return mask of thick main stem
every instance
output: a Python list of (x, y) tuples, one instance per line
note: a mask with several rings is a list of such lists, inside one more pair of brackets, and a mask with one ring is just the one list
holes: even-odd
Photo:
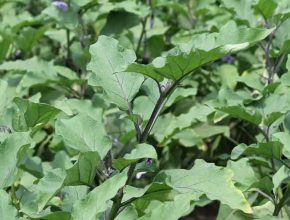
[[(182, 78), (171, 85), (170, 88), (161, 93), (159, 98), (146, 125), (145, 128), (141, 134), (139, 140), (138, 138), (138, 143), (145, 143), (156, 121), (168, 99), (180, 82), (183, 78)], [(123, 198), (123, 188), (121, 188), (118, 193), (114, 199), (113, 205), (111, 209), (111, 211), (109, 215), (108, 220), (112, 220), (116, 217), (121, 206), (121, 202)], [(132, 164), (129, 168), (127, 174), (127, 180), (125, 185), (127, 185), (131, 180), (133, 176), (135, 170), (136, 164)]]
[(167, 98), (167, 97), (161, 94), (160, 97), (157, 102), (149, 119), (148, 123), (147, 123), (145, 128), (140, 138), (140, 143), (144, 143), (147, 139), (153, 126), (166, 102)]

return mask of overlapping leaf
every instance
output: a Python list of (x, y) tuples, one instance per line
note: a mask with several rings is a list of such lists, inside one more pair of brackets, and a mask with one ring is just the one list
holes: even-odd
[(19, 220), (18, 214), (16, 209), (12, 204), (11, 198), (9, 196), (4, 190), (0, 189), (0, 219), (11, 220)]
[(14, 181), (17, 174), (18, 168), (17, 166), (23, 157), (28, 146), (30, 145), (31, 141), (29, 134), (30, 133), (24, 132), (18, 132), (12, 134), (8, 136), (0, 146), (0, 173), (1, 177), (0, 182), (0, 189), (5, 188), (11, 185)]
[(60, 110), (50, 105), (41, 103), (37, 103), (31, 102), (27, 100), (19, 98), (15, 98), (14, 101), (18, 108), (19, 109), (17, 113), (15, 114), (13, 122), (13, 128), (17, 131), (28, 131), (30, 127), (31, 128), (39, 127), (44, 125), (47, 123), (57, 115), (60, 111)]
[(100, 158), (97, 152), (86, 152), (81, 154), (80, 154), (78, 159), (74, 166), (68, 170), (67, 171), (67, 175), (65, 181), (65, 185), (91, 185), (94, 179), (96, 173), (96, 169), (99, 162), (100, 162)]
[(56, 131), (56, 134), (62, 137), (67, 146), (81, 152), (97, 152), (102, 159), (104, 158), (111, 146), (111, 142), (108, 138), (105, 131), (103, 123), (92, 118), (85, 114), (81, 113), (69, 119), (59, 119), (56, 123), (55, 127)]
[(40, 179), (38, 183), (29, 188), (23, 195), (21, 199), (21, 211), (34, 218), (41, 212), (42, 212), (46, 205), (59, 190), (60, 190), (64, 183), (66, 176), (66, 172), (63, 170), (58, 168), (50, 171), (41, 179)]
[(92, 57), (91, 61), (88, 65), (88, 70), (93, 71), (90, 75), (88, 80), (90, 85), (97, 86), (101, 86), (104, 90), (109, 100), (121, 108), (126, 109), (130, 108), (130, 103), (138, 91), (140, 87), (144, 80), (143, 75), (124, 73), (129, 64), (133, 63), (136, 59), (136, 56), (133, 50), (123, 48), (122, 46), (118, 44), (118, 41), (112, 38), (104, 36), (100, 36), (97, 42), (90, 47), (90, 52)]
[(232, 181), (233, 175), (231, 170), (213, 165), (214, 164), (207, 163), (201, 160), (197, 160), (195, 164), (191, 170), (187, 170), (179, 169), (163, 171), (158, 174), (155, 180), (157, 182), (164, 181), (170, 186), (182, 194), (192, 194), (197, 197), (205, 194), (209, 199), (214, 200), (219, 200), (223, 204), (227, 205), (234, 209), (239, 209), (247, 213), (251, 213), (252, 211), (250, 205), (240, 190), (235, 187)]
[(221, 28), (220, 33), (204, 34), (198, 35), (189, 43), (185, 43), (178, 46), (169, 51), (165, 56), (154, 59), (151, 64), (147, 65), (133, 63), (128, 67), (127, 71), (141, 73), (150, 77), (160, 82), (164, 78), (175, 80), (179, 80), (198, 68), (208, 63), (216, 60), (228, 54), (233, 53), (246, 48), (267, 37), (273, 30), (271, 29), (245, 28), (238, 28), (233, 22), (229, 22)]
[(100, 217), (100, 213), (101, 215), (108, 207), (108, 203), (117, 193), (120, 188), (124, 186), (127, 179), (127, 174), (123, 172), (112, 177), (99, 186), (97, 187), (87, 195), (85, 199), (76, 202), (72, 213), (72, 219), (75, 220), (95, 220), (95, 219)]
[(122, 158), (117, 159), (113, 161), (113, 167), (114, 167), (119, 170), (121, 170), (131, 164), (136, 162), (140, 159), (145, 158), (157, 159), (157, 154), (153, 146), (146, 144), (141, 144), (137, 145), (135, 149), (134, 149), (128, 154), (124, 155), (124, 157)]

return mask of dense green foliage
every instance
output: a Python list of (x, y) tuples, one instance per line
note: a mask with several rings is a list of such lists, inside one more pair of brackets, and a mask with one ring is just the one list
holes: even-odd
[(71, 0), (63, 1), (41, 0), (1, 0), (0, 5), (0, 200), (0, 220), (23, 220), (28, 219), (51, 220), (161, 220), (193, 219), (242, 220), (261, 219), (265, 220), (290, 219), (290, 0)]

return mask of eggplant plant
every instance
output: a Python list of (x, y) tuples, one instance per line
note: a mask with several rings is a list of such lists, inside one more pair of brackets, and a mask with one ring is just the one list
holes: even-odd
[(286, 0), (174, 0), (170, 1), (156, 0), (87, 0), (49, 1), (20, 0), (0, 2), (0, 176), (0, 219), (11, 220), (37, 219), (42, 220), (154, 220), (201, 219), (262, 220), (290, 219), (290, 68), (290, 35), (287, 30), (290, 24), (290, 3)]

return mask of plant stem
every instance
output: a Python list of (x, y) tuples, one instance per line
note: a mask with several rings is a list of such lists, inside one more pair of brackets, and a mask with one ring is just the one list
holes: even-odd
[(69, 63), (70, 57), (70, 30), (68, 29), (66, 29), (66, 34), (67, 48), (67, 63)]
[(20, 207), (19, 202), (17, 198), (15, 186), (15, 183), (13, 183), (11, 187), (11, 193), (12, 201), (17, 210), (20, 210)]
[(290, 167), (286, 162), (281, 159), (279, 161), (286, 167), (289, 169), (290, 169)]
[(142, 28), (141, 35), (140, 35), (136, 49), (136, 53), (138, 56), (139, 51), (141, 47), (142, 41), (144, 37), (146, 30), (147, 16), (142, 22)]
[(51, 140), (53, 137), (51, 134), (49, 135), (47, 135), (47, 136), (43, 142), (42, 142), (37, 151), (37, 156), (39, 156), (39, 158), (42, 154), (46, 145), (48, 145)]
[[(265, 53), (266, 64), (266, 68), (268, 73), (268, 77), (267, 84), (270, 85), (273, 83), (274, 76), (279, 70), (284, 60), (286, 54), (282, 54), (279, 59), (275, 62), (272, 61), (270, 57), (270, 49), (271, 47), (276, 33), (282, 23), (281, 23), (279, 24), (278, 24), (274, 31), (270, 34), (269, 39), (266, 44), (266, 45), (262, 47)], [(274, 201), (275, 208), (273, 214), (274, 216), (278, 216), (285, 203), (286, 203), (290, 196), (290, 185), (288, 185), (286, 191), (282, 197), (279, 201), (279, 202)], [(271, 141), (270, 140), (270, 133), (269, 135), (270, 126), (268, 126), (266, 131), (259, 127), (261, 132), (264, 136), (267, 142)], [(274, 160), (274, 158), (271, 158), (270, 161), (273, 171), (274, 172), (276, 172)], [(284, 163), (284, 161), (280, 160), (283, 164), (289, 168), (288, 164)], [(265, 20), (266, 25), (269, 26), (268, 22)]]
[(279, 202), (275, 207), (273, 214), (273, 216), (278, 216), (285, 203), (289, 200), (290, 196), (290, 187), (288, 184), (288, 186), (285, 193), (282, 198), (281, 198)]
[[(137, 121), (136, 123), (134, 120), (133, 124), (134, 122), (134, 126), (136, 131), (136, 137), (137, 141), (139, 141), (141, 137), (142, 133), (142, 131)], [(133, 115), (133, 113), (131, 103), (128, 104), (128, 109), (129, 115)]]
[(91, 2), (84, 6), (79, 10), (79, 14), (81, 15), (85, 14), (88, 10), (100, 4), (98, 1), (91, 1)]
[(261, 190), (257, 188), (253, 188), (252, 190), (257, 192), (264, 197), (267, 198), (267, 199), (275, 204), (275, 202), (274, 198), (273, 198), (269, 195)]
[[(177, 87), (180, 82), (183, 78), (183, 77), (179, 80), (178, 80), (171, 85), (168, 89), (161, 93), (159, 98), (146, 125), (145, 128), (141, 134), (139, 140), (136, 140), (140, 143), (145, 143), (152, 129), (166, 102), (170, 96)], [(123, 188), (121, 188), (118, 193), (115, 197), (113, 201), (114, 201), (109, 215), (107, 219), (109, 220), (113, 220), (118, 214), (118, 212), (121, 206), (121, 202), (123, 198)], [(130, 165), (128, 170), (127, 175), (126, 185), (130, 182), (133, 176), (135, 168), (136, 168), (136, 163), (131, 165)]]

